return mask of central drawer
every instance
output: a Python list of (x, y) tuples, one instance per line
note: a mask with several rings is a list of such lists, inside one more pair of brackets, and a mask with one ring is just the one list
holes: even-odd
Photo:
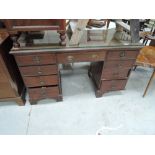
[(25, 84), (27, 87), (34, 87), (43, 86), (54, 85), (58, 85), (58, 76), (56, 75), (52, 75), (48, 76), (44, 76), (32, 77), (23, 77)]
[(19, 66), (23, 66), (38, 65), (42, 65), (55, 64), (56, 62), (56, 58), (55, 54), (34, 54), (30, 55), (17, 55), (15, 58), (18, 65)]
[(49, 98), (56, 98), (59, 94), (59, 88), (57, 87), (41, 87), (39, 88), (30, 88), (28, 89), (29, 95), (31, 100), (35, 100)]
[(55, 65), (47, 65), (43, 66), (31, 66), (23, 67), (19, 67), (20, 71), (23, 76), (33, 76), (48, 75), (57, 74), (58, 72), (57, 66)]
[(57, 54), (57, 59), (58, 63), (66, 63), (81, 62), (91, 62), (100, 61), (104, 61), (106, 53), (106, 51), (100, 51), (96, 52), (83, 52), (73, 53), (75, 52), (67, 53), (63, 53)]

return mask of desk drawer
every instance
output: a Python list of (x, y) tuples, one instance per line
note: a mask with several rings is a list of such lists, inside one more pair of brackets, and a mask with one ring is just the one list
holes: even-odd
[(104, 69), (109, 68), (109, 69), (112, 68), (120, 69), (125, 68), (132, 68), (132, 67), (135, 62), (135, 60), (121, 60), (123, 61), (119, 60), (117, 61), (105, 61), (104, 64)]
[(66, 63), (81, 62), (90, 62), (99, 61), (103, 61), (105, 58), (106, 52), (104, 51), (105, 52), (98, 51), (100, 52), (88, 52), (72, 53), (67, 53), (57, 54), (57, 57), (58, 63)]
[(37, 65), (41, 65), (50, 64), (54, 64), (56, 63), (56, 59), (55, 54), (37, 54), (33, 55), (29, 55), (15, 56), (16, 61), (18, 65), (18, 66), (22, 66)]
[(137, 51), (109, 51), (107, 56), (107, 60), (119, 60), (132, 59), (136, 59), (137, 56), (139, 52)]
[(48, 75), (57, 74), (58, 73), (57, 66), (55, 65), (47, 65), (43, 66), (31, 66), (23, 67), (19, 67), (20, 71), (23, 76), (33, 76)]
[(28, 91), (30, 99), (31, 100), (36, 100), (48, 98), (57, 98), (59, 94), (59, 88), (57, 87), (41, 87), (39, 88), (29, 88)]
[(127, 78), (130, 72), (130, 69), (118, 69), (114, 68), (108, 69), (109, 68), (105, 69), (104, 69), (102, 74), (102, 78), (101, 76), (102, 80), (104, 80), (121, 79)]
[(101, 91), (103, 92), (112, 91), (121, 90), (125, 89), (125, 88), (127, 81), (128, 80), (105, 80), (107, 81), (102, 81), (101, 86)]
[(53, 85), (57, 85), (58, 83), (58, 76), (56, 75), (53, 75), (49, 76), (45, 76), (31, 77), (25, 77), (23, 78), (26, 86), (29, 87), (33, 87), (44, 86)]

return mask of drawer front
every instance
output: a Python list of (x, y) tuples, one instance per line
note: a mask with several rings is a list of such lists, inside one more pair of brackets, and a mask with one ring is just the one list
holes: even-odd
[(30, 99), (31, 100), (35, 100), (49, 98), (56, 98), (59, 94), (59, 88), (57, 87), (41, 87), (39, 88), (29, 88), (28, 91)]
[(137, 51), (109, 51), (107, 56), (107, 60), (119, 60), (132, 59), (136, 59), (137, 56), (139, 52)]
[(56, 75), (53, 75), (49, 76), (45, 76), (31, 77), (25, 77), (23, 78), (26, 86), (29, 87), (33, 87), (44, 86), (53, 85), (57, 85), (58, 83), (58, 76)]
[(102, 81), (101, 88), (102, 92), (113, 91), (119, 90), (123, 90), (125, 88), (127, 81), (128, 80), (109, 80), (105, 81)]
[(118, 79), (120, 79), (127, 78), (130, 72), (130, 69), (118, 69), (120, 70), (113, 68), (109, 69), (104, 69), (102, 75), (102, 80)]
[(123, 68), (132, 68), (132, 67), (135, 62), (135, 60), (123, 60), (121, 61), (105, 61), (104, 65), (104, 69), (109, 68), (109, 69), (112, 68), (122, 69)]
[(57, 68), (57, 66), (55, 65), (48, 65), (44, 66), (31, 66), (23, 67), (19, 67), (20, 71), (23, 76), (35, 76), (44, 75), (48, 75), (57, 74), (58, 73)]
[(67, 53), (57, 54), (57, 59), (58, 63), (66, 63), (81, 62), (88, 62), (103, 61), (105, 58), (106, 53), (105, 51), (101, 52), (101, 51), (99, 52), (85, 52), (81, 53), (83, 52), (79, 53)]
[(16, 61), (19, 67), (20, 66), (24, 66), (35, 65), (54, 64), (56, 63), (56, 59), (55, 54), (37, 54), (33, 55), (29, 55), (15, 56)]

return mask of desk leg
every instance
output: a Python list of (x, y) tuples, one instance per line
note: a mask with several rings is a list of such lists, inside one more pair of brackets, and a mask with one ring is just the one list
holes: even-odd
[(59, 96), (58, 97), (56, 100), (58, 102), (64, 101), (63, 100), (62, 96), (63, 95)]
[(103, 93), (99, 90), (96, 90), (95, 93), (96, 98), (98, 98), (102, 97)]
[(36, 105), (38, 101), (39, 100), (29, 100), (30, 104), (32, 105)]
[(146, 88), (144, 92), (143, 97), (145, 97), (147, 91), (151, 83), (151, 81), (152, 81), (155, 74), (155, 68), (150, 78)]

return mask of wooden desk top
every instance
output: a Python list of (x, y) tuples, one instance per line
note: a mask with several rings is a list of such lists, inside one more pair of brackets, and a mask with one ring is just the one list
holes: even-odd
[[(59, 36), (55, 30), (55, 32), (51, 31), (45, 31), (42, 39), (40, 35), (40, 37), (39, 39), (31, 39), (33, 40), (33, 44), (32, 41), (30, 44), (25, 41), (25, 37), (24, 36), (20, 36), (19, 40), (18, 38), (20, 44), (20, 48), (18, 48), (12, 49), (11, 53), (17, 53), (21, 52), (21, 51), (25, 53), (30, 52), (48, 51), (53, 52), (51, 51), (58, 52), (66, 52), (75, 50), (76, 51), (83, 50), (81, 49), (85, 50), (90, 49), (88, 50), (101, 49), (139, 49), (143, 47), (143, 45), (139, 43), (131, 43), (131, 41), (125, 41), (117, 39), (115, 35), (116, 35), (116, 33), (115, 29), (110, 29), (102, 32), (103, 34), (103, 40), (97, 41), (89, 41), (86, 43), (82, 43), (78, 45), (74, 46), (69, 46), (67, 43), (66, 46), (59, 46)], [(67, 37), (66, 41), (69, 42), (69, 40)], [(33, 34), (32, 37), (33, 38)]]

